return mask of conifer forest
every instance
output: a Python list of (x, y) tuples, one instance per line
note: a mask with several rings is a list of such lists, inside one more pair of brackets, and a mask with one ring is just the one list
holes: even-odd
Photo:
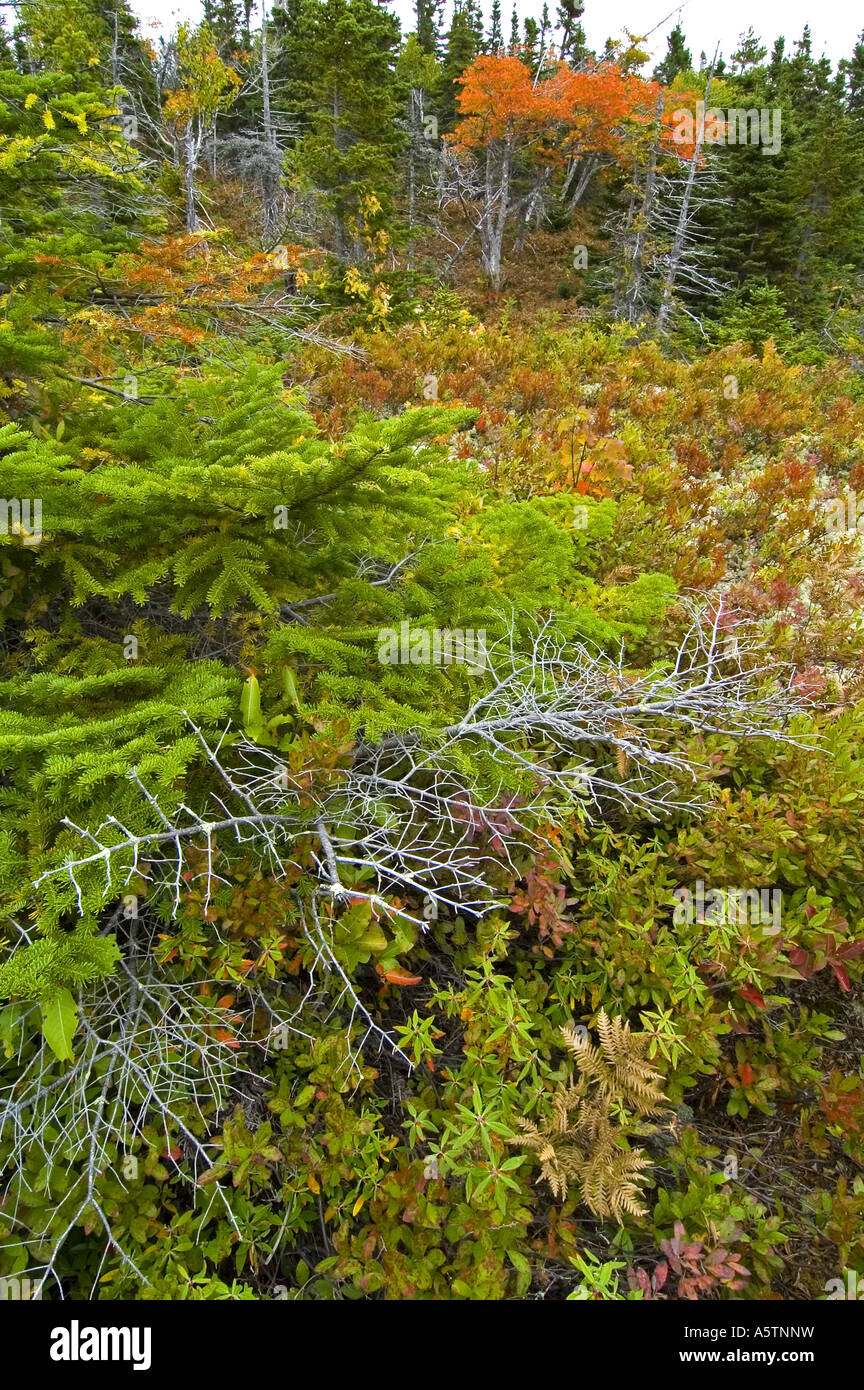
[(826, 56), (810, 27), (783, 35), (781, 11), (759, 0), (748, 32), (699, 52), (684, 7), (656, 39), (662, 9), (634, 0), (630, 26), (598, 42), (606, 18), (575, 0), (502, 12), (500, 0), (203, 0), (195, 17), (150, 22), (126, 0), (7, 0), (0, 8), (0, 1313), (16, 1304), (222, 1302), (383, 1302), (476, 1301), (710, 1304), (740, 1323), (748, 1303), (864, 1301), (864, 34)]

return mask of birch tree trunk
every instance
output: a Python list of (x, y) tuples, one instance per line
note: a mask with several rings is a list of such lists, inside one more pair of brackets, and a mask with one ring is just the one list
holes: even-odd
[[(590, 156), (581, 161), (573, 160), (568, 169), (562, 191), (562, 200), (570, 207), (578, 206), (600, 162), (596, 156)], [(574, 189), (570, 192), (578, 168), (579, 176)]]
[(495, 290), (500, 289), (503, 238), (506, 222), (510, 209), (510, 189), (512, 154), (512, 138), (508, 135), (501, 145), (500, 162), (496, 161), (492, 144), (487, 148), (484, 187), (484, 205), (480, 223), (481, 253), (486, 278)]
[(112, 78), (112, 87), (120, 86), (119, 36), (119, 13), (115, 11), (114, 16), (112, 45), (110, 55), (110, 62)]
[(190, 119), (186, 124), (184, 132), (184, 180), (186, 195), (186, 228), (189, 233), (199, 230), (200, 224), (196, 208), (195, 171), (197, 160), (196, 141), (193, 132), (193, 124)]
[(537, 179), (527, 198), (523, 199), (519, 215), (518, 230), (515, 245), (516, 252), (521, 254), (523, 250), (528, 231), (533, 220), (535, 224), (535, 230), (540, 224), (543, 208), (544, 191), (551, 175), (551, 169), (545, 169)]

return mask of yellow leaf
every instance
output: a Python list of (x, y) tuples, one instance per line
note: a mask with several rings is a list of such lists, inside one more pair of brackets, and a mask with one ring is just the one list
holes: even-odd
[(357, 943), (362, 947), (376, 953), (380, 953), (386, 950), (388, 943), (387, 939), (380, 927), (377, 923), (371, 923)]
[(86, 136), (87, 130), (86, 117), (84, 113), (78, 113), (70, 111), (62, 110), (61, 114), (72, 123), (73, 123), (81, 134)]
[(363, 1206), (365, 1201), (365, 1197), (361, 1195), (355, 1202), (352, 1209), (352, 1215), (356, 1216)]
[(323, 1218), (325, 1222), (331, 1220), (334, 1215), (335, 1215), (336, 1209), (334, 1206), (330, 1205), (325, 1210)]
[(313, 1173), (309, 1172), (307, 1175), (307, 1184), (311, 1191), (316, 1195), (320, 1193), (320, 1185)]

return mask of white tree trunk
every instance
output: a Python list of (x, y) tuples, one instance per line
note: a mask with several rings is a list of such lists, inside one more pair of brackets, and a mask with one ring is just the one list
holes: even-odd
[[(272, 124), (271, 107), (268, 43), (267, 32), (268, 18), (265, 2), (262, 6), (262, 49), (261, 68), (263, 132), (265, 144), (273, 150), (276, 145)], [(265, 173), (262, 183), (262, 211), (265, 241), (271, 240), (275, 232), (277, 219), (276, 210), (276, 178), (268, 169)]]
[(485, 275), (491, 286), (496, 290), (500, 288), (503, 239), (507, 218), (510, 212), (512, 149), (512, 139), (508, 136), (501, 144), (498, 158), (492, 145), (488, 146), (486, 154), (483, 209), (480, 224), (481, 256)]
[(186, 125), (184, 132), (184, 179), (186, 194), (186, 224), (187, 232), (191, 233), (199, 230), (201, 224), (197, 214), (196, 205), (195, 174), (198, 152), (191, 119)]
[[(674, 291), (686, 239), (693, 188), (704, 140), (704, 114), (696, 132), (695, 144), (675, 234), (656, 325), (658, 335), (665, 331), (672, 305)], [(704, 109), (707, 114), (713, 76), (719, 50), (718, 46), (708, 73), (704, 97)]]

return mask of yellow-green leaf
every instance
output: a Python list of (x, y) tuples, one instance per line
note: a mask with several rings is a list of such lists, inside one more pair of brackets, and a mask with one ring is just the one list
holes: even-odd
[(241, 696), (241, 714), (244, 725), (247, 729), (261, 726), (261, 713), (260, 690), (258, 679), (253, 675), (248, 678), (244, 684)]
[(292, 671), (288, 666), (283, 669), (283, 685), (284, 693), (290, 704), (295, 708), (299, 708), (300, 702), (299, 694), (294, 675)]
[(42, 1003), (42, 1032), (47, 1042), (59, 1060), (74, 1060), (71, 1043), (78, 1024), (77, 1008), (73, 997), (68, 989), (62, 989), (53, 998)]

